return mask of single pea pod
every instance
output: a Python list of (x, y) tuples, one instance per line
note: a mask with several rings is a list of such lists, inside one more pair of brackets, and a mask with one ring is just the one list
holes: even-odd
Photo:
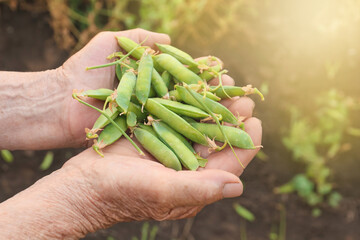
[[(99, 136), (95, 133), (99, 130), (102, 129), (110, 123), (110, 122), (102, 113), (95, 122), (91, 130), (86, 133), (86, 137), (90, 139), (98, 137)], [(115, 105), (116, 104), (112, 104), (110, 108), (109, 106), (105, 111), (105, 112), (111, 119), (115, 119), (119, 114), (119, 111)]]
[[(242, 130), (238, 128), (226, 126), (221, 126), (231, 145), (244, 149), (254, 149), (256, 148), (253, 143), (253, 142), (249, 134)], [(189, 123), (195, 128), (210, 138), (221, 142), (225, 142), (225, 139), (218, 126), (214, 124), (199, 123), (195, 122), (193, 122)]]
[(189, 169), (190, 170), (196, 170), (199, 166), (198, 160), (197, 160), (195, 156), (188, 147), (184, 145), (182, 141), (180, 140), (171, 132), (165, 127), (163, 125), (161, 122), (154, 121), (153, 120), (152, 125), (155, 131), (158, 135), (167, 145), (171, 147), (171, 148), (178, 157), (185, 168)]
[(157, 98), (153, 98), (153, 99), (175, 113), (181, 115), (186, 116), (197, 119), (201, 119), (210, 117), (209, 114), (198, 108), (193, 106), (174, 101), (163, 99)]
[(168, 54), (160, 54), (155, 57), (157, 63), (163, 68), (167, 71), (178, 80), (182, 82), (184, 82), (188, 84), (196, 84), (199, 82), (203, 82), (203, 80), (197, 75), (193, 72), (188, 69), (181, 63), (175, 58)]
[[(98, 139), (97, 140), (92, 147), (98, 153), (102, 156), (103, 156), (101, 149), (102, 149), (107, 146), (110, 145), (119, 139), (122, 135), (122, 134), (112, 123), (108, 125), (104, 128), (104, 129), (99, 135)], [(127, 128), (125, 117), (126, 116), (118, 116), (118, 117), (114, 119), (114, 122), (119, 125), (121, 129), (125, 132)]]
[(168, 89), (174, 89), (172, 88), (174, 87), (170, 88), (172, 87), (170, 85), (172, 81), (172, 77), (171, 75), (168, 71), (164, 71), (161, 76), (166, 85)]
[(141, 106), (138, 105), (131, 102), (130, 102), (128, 110), (128, 112), (133, 112), (136, 116), (137, 122), (143, 122), (146, 118), (148, 113), (146, 111), (142, 111)]
[(140, 123), (138, 126), (142, 129), (146, 130), (152, 134), (156, 137), (158, 138), (158, 136), (155, 131), (151, 125), (147, 125)]
[(121, 67), (121, 65), (120, 64), (116, 64), (115, 67), (115, 71), (117, 79), (120, 81), (122, 77), (123, 73)]
[(183, 64), (190, 66), (196, 66), (198, 65), (195, 61), (190, 55), (183, 51), (173, 46), (164, 44), (160, 44), (156, 43), (157, 47), (159, 48), (162, 53), (165, 53), (170, 55), (177, 59), (177, 60)]
[(121, 110), (121, 112), (127, 113), (129, 105), (133, 90), (134, 90), (136, 82), (136, 75), (132, 72), (130, 71), (125, 73), (122, 77), (120, 82), (117, 88), (117, 93), (116, 102)]
[(109, 89), (101, 88), (100, 89), (92, 90), (88, 90), (80, 93), (79, 96), (91, 97), (92, 98), (98, 99), (104, 101), (113, 93), (113, 90)]
[(145, 105), (145, 109), (150, 113), (161, 119), (178, 132), (179, 132), (186, 137), (194, 142), (207, 146), (209, 145), (206, 137), (203, 136), (199, 131), (194, 128), (186, 121), (181, 117), (154, 100), (150, 98), (146, 103)]
[(202, 103), (206, 105), (213, 113), (219, 114), (222, 116), (222, 120), (229, 123), (236, 125), (240, 124), (239, 123), (238, 120), (226, 107), (219, 103), (208, 98), (203, 98), (203, 96), (196, 92), (190, 89), (188, 90), (191, 91), (198, 98), (196, 99), (188, 92), (188, 91), (185, 87), (181, 86), (176, 86), (176, 90), (177, 90), (182, 100), (183, 101), (188, 104), (199, 108), (205, 111), (207, 110), (203, 108), (203, 107), (197, 100), (202, 101)]
[(207, 98), (211, 99), (212, 100), (217, 102), (221, 100), (222, 99), (211, 92), (206, 92), (205, 94)]
[(182, 101), (180, 96), (178, 92), (179, 91), (173, 90), (169, 91), (169, 93), (170, 99), (175, 100), (179, 102), (180, 101)]
[[(138, 46), (138, 44), (132, 40), (128, 38), (124, 37), (117, 37), (118, 42), (119, 46), (127, 52), (131, 52), (130, 51)], [(146, 49), (146, 47), (139, 47), (138, 49), (134, 50), (130, 55), (139, 60), (142, 56), (144, 53)], [(159, 73), (164, 71), (164, 69), (162, 69), (154, 60), (154, 67)]]
[[(130, 51), (138, 46), (138, 44), (132, 40), (126, 37), (116, 37), (118, 42), (119, 46), (127, 52), (131, 52)], [(134, 50), (131, 54), (134, 58), (139, 59), (141, 58), (145, 51), (145, 47), (139, 47), (138, 49)]]
[(135, 127), (137, 123), (137, 117), (135, 113), (133, 112), (127, 112), (126, 117), (126, 122), (128, 127)]
[(153, 88), (156, 92), (159, 97), (163, 97), (167, 95), (168, 95), (168, 89), (163, 79), (159, 73), (154, 69), (153, 70), (151, 80), (151, 84)]
[(138, 77), (137, 79), (135, 93), (137, 98), (143, 106), (146, 102), (149, 96), (151, 84), (152, 75), (153, 67), (153, 61), (150, 55), (145, 52), (140, 61), (138, 71)]
[(145, 149), (160, 162), (165, 166), (173, 169), (178, 171), (182, 169), (181, 165), (179, 160), (173, 151), (170, 149), (161, 141), (155, 136), (151, 133), (144, 129), (140, 128), (137, 128), (134, 130), (134, 134), (136, 138)]
[(222, 99), (225, 99), (231, 97), (239, 96), (243, 96), (252, 94), (256, 94), (260, 96), (263, 101), (264, 99), (264, 97), (260, 91), (256, 88), (252, 88), (251, 85), (247, 85), (249, 86), (242, 87), (232, 86), (214, 87), (210, 87), (210, 91), (214, 93), (214, 94)]

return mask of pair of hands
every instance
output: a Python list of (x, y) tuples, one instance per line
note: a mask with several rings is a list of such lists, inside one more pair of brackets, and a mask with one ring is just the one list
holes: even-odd
[[(77, 222), (72, 225), (57, 232), (59, 238), (68, 237), (81, 237), (86, 234), (122, 221), (154, 219), (158, 220), (177, 219), (194, 216), (206, 205), (224, 198), (240, 196), (244, 187), (238, 177), (242, 174), (243, 170), (228, 147), (222, 151), (209, 154), (206, 148), (199, 146), (195, 146), (196, 150), (209, 160), (206, 167), (197, 171), (177, 171), (164, 167), (148, 154), (143, 157), (139, 155), (129, 142), (123, 138), (112, 145), (104, 149), (104, 159), (97, 155), (92, 149), (88, 149), (68, 161), (61, 169), (36, 183), (29, 191), (31, 196), (39, 197), (37, 192), (42, 193), (48, 206), (46, 216), (53, 218), (60, 214), (64, 218), (63, 222)], [(64, 99), (63, 106), (65, 110), (62, 121), (64, 135), (72, 146), (80, 146), (85, 144), (84, 127), (91, 127), (99, 114), (71, 98), (71, 89), (81, 89), (114, 88), (115, 72), (113, 67), (104, 68), (86, 71), (85, 67), (103, 64), (108, 55), (119, 50), (115, 36), (126, 36), (137, 42), (141, 42), (147, 37), (145, 44), (154, 48), (154, 43), (170, 44), (170, 40), (167, 35), (149, 32), (141, 29), (119, 32), (103, 32), (94, 37), (85, 47), (66, 61), (58, 71), (60, 77), (68, 81), (69, 98)], [(251, 136), (255, 145), (260, 145), (262, 132), (260, 120), (252, 117), (254, 102), (246, 96), (222, 101), (234, 114), (246, 117), (245, 124), (245, 129)], [(236, 149), (236, 154), (246, 167), (258, 150), (249, 150)], [(223, 76), (223, 82), (227, 85), (234, 85), (234, 80), (228, 76)], [(91, 104), (100, 104), (93, 100), (89, 100)], [(217, 78), (209, 83), (216, 84)]]

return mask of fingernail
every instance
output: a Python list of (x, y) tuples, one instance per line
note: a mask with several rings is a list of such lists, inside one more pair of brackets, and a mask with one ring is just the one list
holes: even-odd
[(223, 197), (226, 198), (230, 198), (237, 197), (241, 195), (243, 191), (243, 187), (241, 183), (228, 183), (224, 185), (223, 190)]

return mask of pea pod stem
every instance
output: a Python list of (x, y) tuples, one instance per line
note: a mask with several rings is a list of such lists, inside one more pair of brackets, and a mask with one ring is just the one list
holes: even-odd
[(222, 75), (228, 72), (226, 71), (228, 70), (224, 70), (218, 73), (218, 75), (219, 82), (218, 86), (215, 87), (214, 91), (215, 91), (220, 88), (221, 88), (223, 92), (226, 96), (226, 97), (231, 98), (226, 92), (224, 89), (222, 82)]
[(118, 124), (114, 122), (115, 121), (104, 112), (106, 111), (103, 111), (88, 103), (78, 98), (77, 94), (73, 92), (72, 97), (81, 103), (97, 111), (103, 115), (125, 136), (125, 138), (129, 140), (130, 142), (140, 154), (144, 156), (145, 155), (144, 153), (136, 144), (121, 128)]
[(184, 86), (186, 89), (198, 103), (202, 105), (208, 113), (212, 116), (219, 128), (225, 139), (225, 141), (224, 145), (227, 144), (229, 145), (236, 158), (242, 167), (245, 168), (244, 166), (238, 157), (230, 142), (227, 137), (227, 136), (223, 130), (219, 121), (214, 114), (202, 101), (198, 99), (198, 96), (197, 96), (192, 92), (190, 87), (185, 83), (184, 82)]
[(96, 66), (88, 67), (87, 66), (86, 70), (90, 70), (95, 69), (106, 67), (118, 64), (118, 63), (122, 63), (124, 59), (125, 59), (129, 56), (130, 56), (132, 52), (133, 52), (140, 47), (141, 47), (141, 45), (147, 40), (147, 36), (144, 40), (135, 47), (121, 58), (119, 60), (105, 64)]

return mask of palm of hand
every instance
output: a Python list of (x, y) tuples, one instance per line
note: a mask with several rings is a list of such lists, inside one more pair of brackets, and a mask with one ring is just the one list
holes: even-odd
[[(127, 221), (153, 219), (157, 220), (176, 219), (194, 216), (206, 205), (226, 197), (231, 197), (240, 195), (242, 191), (241, 183), (236, 175), (240, 175), (242, 168), (234, 157), (230, 157), (230, 149), (226, 149), (221, 152), (208, 155), (209, 162), (206, 168), (195, 171), (181, 171), (177, 172), (162, 165), (146, 152), (146, 156), (140, 156), (138, 153), (126, 139), (122, 139), (104, 149), (104, 158), (99, 157), (92, 149), (88, 149), (75, 158), (67, 162), (67, 166), (71, 165), (81, 169), (88, 183), (87, 187), (92, 193), (90, 198), (98, 199), (95, 205), (86, 206), (93, 211), (98, 212), (97, 221), (101, 226), (94, 225), (94, 229), (107, 227), (119, 221)], [(238, 149), (237, 154), (246, 166), (256, 152)]]

